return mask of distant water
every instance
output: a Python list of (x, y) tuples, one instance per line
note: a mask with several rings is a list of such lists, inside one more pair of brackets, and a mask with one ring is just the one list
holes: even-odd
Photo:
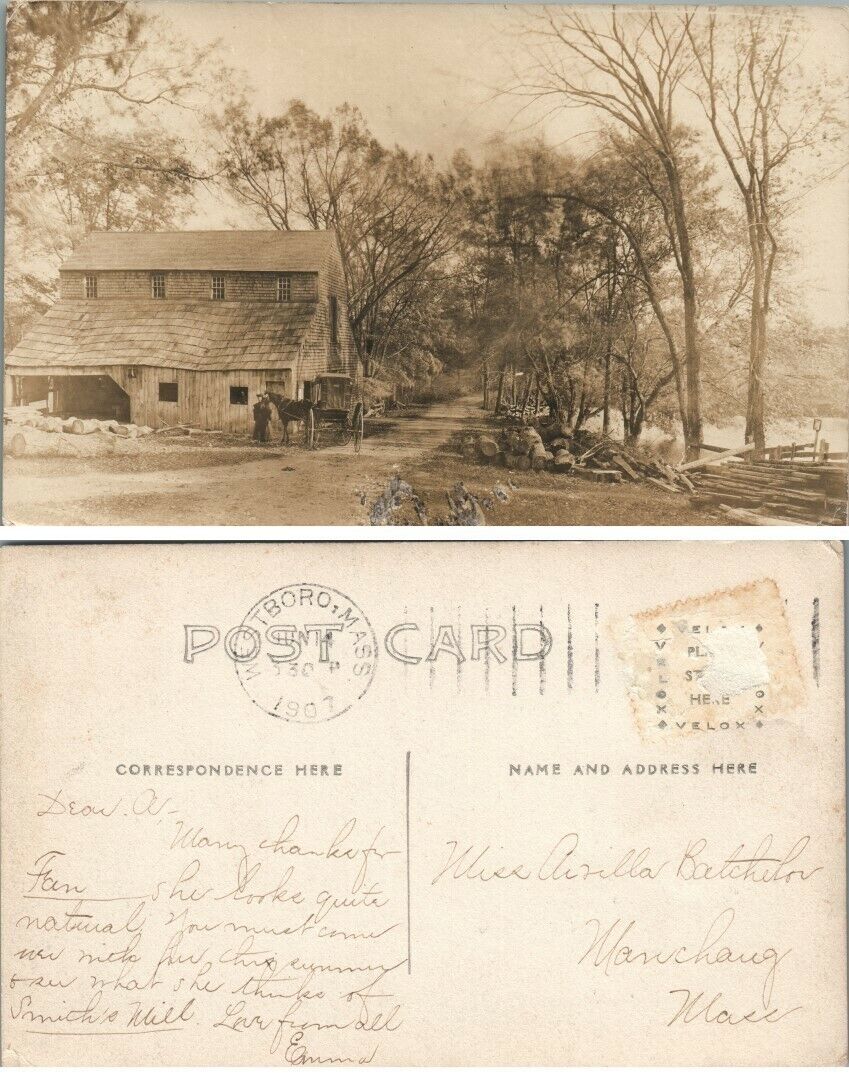
[[(684, 455), (684, 445), (678, 424), (676, 433), (669, 433), (657, 427), (646, 425), (640, 441), (640, 447), (651, 451), (661, 459), (670, 463), (680, 462)], [(814, 442), (813, 417), (799, 420), (788, 419), (770, 422), (767, 426), (767, 445)], [(731, 448), (744, 444), (745, 417), (734, 417), (718, 425), (706, 423), (704, 427), (703, 442), (712, 445)], [(826, 440), (831, 450), (845, 452), (849, 447), (849, 420), (845, 418), (823, 417), (819, 441)], [(620, 417), (612, 417), (614, 434), (621, 438), (622, 425)], [(596, 417), (588, 426), (592, 430), (600, 429), (600, 418)]]

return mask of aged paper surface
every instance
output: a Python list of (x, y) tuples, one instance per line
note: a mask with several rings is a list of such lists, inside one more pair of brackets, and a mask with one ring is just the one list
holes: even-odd
[(796, 4), (299, 3), (190, 0), (8, 0), (5, 117), (3, 522), (16, 525), (252, 526), (447, 525), (847, 525), (849, 377), (849, 43), (845, 8)]
[(4, 1064), (840, 1064), (846, 1053), (842, 551), (828, 542), (694, 544), (642, 542), (81, 546), (2, 549), (2, 1043)]

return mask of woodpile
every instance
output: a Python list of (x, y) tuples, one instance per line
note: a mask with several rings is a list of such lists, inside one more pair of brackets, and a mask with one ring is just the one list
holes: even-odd
[[(5, 407), (3, 416), (4, 426), (10, 424), (46, 433), (57, 434), (61, 433), (84, 436), (101, 433), (113, 434), (123, 438), (133, 439), (153, 434), (153, 427), (130, 424), (123, 424), (115, 420), (84, 419), (73, 417), (63, 418), (44, 414), (41, 410), (29, 405)], [(34, 445), (38, 440), (32, 439)]]
[(3, 429), (3, 451), (13, 457), (92, 457), (114, 452), (118, 440), (115, 435), (98, 432), (85, 437), (66, 434), (61, 431), (46, 431), (35, 427), (19, 425), (15, 423), (6, 423)]
[(519, 472), (548, 470), (560, 474), (569, 474), (602, 484), (646, 481), (674, 493), (693, 494), (694, 488), (689, 478), (670, 465), (655, 459), (645, 459), (619, 443), (594, 433), (583, 431), (575, 432), (554, 422), (545, 422), (540, 418), (533, 424), (507, 423), (501, 432), (468, 432), (461, 438), (460, 451), (467, 460), (500, 465)]
[[(769, 517), (812, 524), (845, 524), (847, 515), (847, 466), (842, 463), (810, 463), (788, 460), (731, 462), (707, 464), (691, 474), (695, 489), (693, 500), (698, 506), (717, 506), (723, 509), (752, 512)], [(730, 515), (739, 520), (739, 515)]]
[(113, 452), (118, 441), (133, 440), (154, 433), (152, 428), (106, 420), (83, 419), (74, 417), (64, 418), (46, 415), (33, 406), (12, 406), (4, 409), (3, 447), (5, 452), (14, 457), (37, 456), (53, 456), (86, 457)]
[(602, 484), (643, 482), (673, 494), (687, 494), (695, 506), (719, 508), (732, 519), (749, 525), (793, 521), (808, 523), (845, 524), (847, 519), (847, 468), (845, 452), (830, 455), (833, 460), (805, 460), (818, 455), (806, 445), (771, 448), (756, 461), (754, 443), (732, 448), (702, 447), (710, 452), (697, 459), (676, 466), (642, 454), (598, 433), (571, 430), (548, 418), (538, 417), (531, 424), (508, 419), (500, 432), (470, 432), (463, 436), (460, 449), (466, 459), (503, 466), (515, 471), (548, 470)]

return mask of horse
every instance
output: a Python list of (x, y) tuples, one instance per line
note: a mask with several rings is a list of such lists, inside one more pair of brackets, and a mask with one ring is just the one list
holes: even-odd
[(289, 424), (293, 422), (300, 422), (307, 423), (312, 416), (315, 407), (313, 402), (307, 399), (298, 399), (286, 398), (279, 394), (268, 391), (268, 398), (276, 408), (283, 430), (281, 445), (289, 446)]

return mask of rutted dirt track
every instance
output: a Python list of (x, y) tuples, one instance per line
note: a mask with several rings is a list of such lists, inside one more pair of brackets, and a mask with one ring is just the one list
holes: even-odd
[[(194, 449), (198, 464), (179, 468), (162, 467), (162, 454), (141, 453), (124, 472), (120, 459), (113, 458), (105, 472), (100, 459), (64, 459), (47, 463), (37, 459), (7, 460), (4, 481), (4, 515), (6, 522), (24, 524), (189, 524), (193, 525), (270, 524), (301, 525), (366, 524), (368, 501), (380, 491), (391, 476), (445, 444), (455, 432), (473, 425), (483, 415), (471, 399), (425, 407), (401, 418), (376, 421), (358, 454), (349, 446), (328, 445), (310, 453), (302, 448), (235, 446), (228, 452)], [(189, 440), (174, 440), (168, 447), (185, 463)], [(222, 455), (235, 458), (231, 463), (219, 461)]]
[[(476, 397), (422, 407), (410, 414), (370, 423), (360, 455), (349, 446), (328, 445), (317, 450), (241, 444), (215, 447), (192, 445), (192, 439), (152, 440), (130, 459), (117, 455), (101, 459), (6, 459), (3, 495), (4, 520), (9, 524), (120, 525), (368, 525), (370, 508), (393, 476), (401, 476), (422, 498), (432, 523), (446, 514), (445, 493), (462, 479), (474, 493), (485, 496), (497, 482), (508, 482), (507, 471), (470, 464), (443, 450), (454, 434), (487, 424)], [(596, 485), (546, 474), (519, 474), (508, 503), (496, 505), (491, 524), (719, 523), (715, 516), (691, 510), (685, 499), (647, 491), (644, 484), (603, 490)]]

